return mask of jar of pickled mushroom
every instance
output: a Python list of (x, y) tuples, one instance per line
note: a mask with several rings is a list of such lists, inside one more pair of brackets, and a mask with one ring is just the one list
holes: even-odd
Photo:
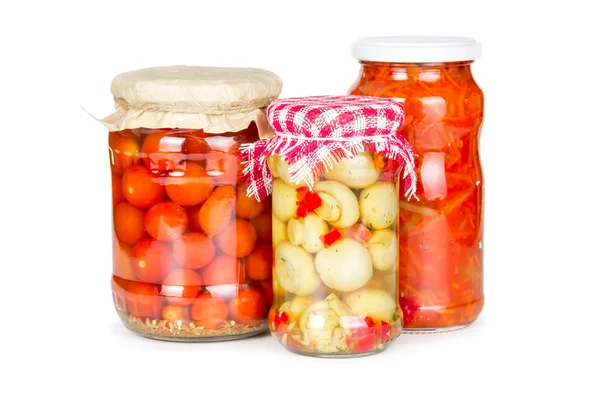
[(482, 232), (483, 178), (478, 150), (480, 130), (483, 118), (483, 93), (474, 80), (471, 70), (471, 63), (480, 56), (480, 45), (472, 39), (451, 37), (380, 37), (361, 39), (353, 45), (353, 56), (360, 60), (361, 68), (359, 78), (350, 90), (351, 94), (393, 98), (405, 104), (406, 122), (400, 132), (415, 150), (417, 178), (417, 195), (414, 199), (399, 201), (401, 228), (398, 233), (400, 256), (399, 282), (400, 303), (404, 313), (404, 326), (406, 330), (419, 332), (451, 330), (465, 326), (475, 320), (481, 312), (484, 300), (482, 266), (483, 245)]
[(101, 121), (109, 130), (109, 158), (112, 175), (113, 231), (114, 268), (111, 286), (116, 310), (126, 327), (146, 337), (175, 341), (208, 341), (236, 339), (267, 331), (266, 317), (272, 297), (271, 274), (271, 213), (269, 201), (258, 202), (246, 194), (239, 154), (241, 145), (258, 140), (261, 123), (267, 124), (262, 110), (279, 95), (282, 86), (279, 77), (266, 70), (243, 68), (216, 68), (177, 66), (152, 68), (124, 73), (114, 78), (111, 88), (118, 111)]
[[(409, 198), (414, 190), (414, 159), (409, 145), (397, 132), (404, 118), (402, 106), (393, 100), (354, 96), (283, 99), (273, 102), (266, 112), (274, 133), (273, 137), (249, 146), (247, 172), (254, 173), (247, 182), (250, 194), (262, 199), (272, 192), (274, 299), (269, 318), (271, 332), (289, 350), (303, 354), (327, 357), (346, 357), (373, 354), (380, 351), (402, 331), (402, 314), (397, 301), (398, 235), (398, 205), (400, 192)], [(405, 190), (398, 190), (401, 179)]]

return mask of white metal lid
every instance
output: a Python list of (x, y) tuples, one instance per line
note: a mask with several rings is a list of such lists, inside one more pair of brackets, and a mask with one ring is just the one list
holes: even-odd
[(389, 36), (387, 37), (371, 37), (359, 39), (352, 45), (352, 56), (358, 60), (379, 62), (418, 63), (449, 62), (475, 60), (481, 56), (481, 44), (471, 38), (462, 37), (422, 36)]

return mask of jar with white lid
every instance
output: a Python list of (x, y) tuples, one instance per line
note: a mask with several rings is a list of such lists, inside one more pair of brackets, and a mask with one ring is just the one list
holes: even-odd
[(144, 336), (171, 341), (207, 341), (236, 339), (260, 333), (267, 329), (266, 318), (272, 297), (271, 276), (271, 210), (268, 202), (259, 203), (246, 195), (239, 155), (241, 145), (258, 140), (261, 127), (265, 124), (263, 111), (281, 92), (281, 81), (277, 75), (261, 69), (174, 66), (151, 68), (128, 72), (115, 77), (111, 86), (117, 111), (100, 121), (109, 129), (109, 153), (112, 179), (113, 219), (113, 266), (112, 289), (116, 310), (126, 327)]
[(479, 136), (483, 118), (483, 94), (474, 79), (471, 70), (471, 63), (480, 56), (482, 46), (473, 39), (457, 37), (375, 37), (358, 40), (353, 46), (352, 54), (361, 64), (359, 77), (350, 90), (351, 94), (393, 98), (405, 104), (406, 121), (400, 132), (414, 148), (418, 181), (416, 199), (401, 200), (399, 214), (403, 227), (399, 234), (400, 264), (399, 268), (400, 302), (404, 315), (405, 331), (427, 332), (457, 329), (474, 321), (481, 312), (483, 305), (483, 178), (479, 155)]

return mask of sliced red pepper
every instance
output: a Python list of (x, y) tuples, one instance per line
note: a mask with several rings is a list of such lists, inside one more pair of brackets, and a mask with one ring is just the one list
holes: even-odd
[(287, 313), (285, 312), (281, 312), (279, 316), (280, 316), (280, 322), (285, 324), (289, 321), (289, 317)]
[(350, 229), (351, 235), (358, 241), (362, 243), (366, 243), (370, 238), (372, 235), (371, 231), (364, 225), (362, 224), (357, 224)]
[(370, 334), (362, 336), (356, 338), (355, 341), (356, 348), (358, 352), (366, 352), (372, 349), (374, 346), (376, 342), (376, 338), (374, 334)]
[(311, 191), (307, 186), (296, 188), (297, 206), (298, 206), (296, 212), (297, 217), (302, 218), (306, 217), (312, 211), (321, 206), (322, 201), (316, 192)]
[(341, 238), (342, 238), (342, 234), (341, 233), (338, 229), (334, 227), (330, 232), (320, 237), (321, 240), (326, 248), (331, 246), (334, 243)]
[(383, 320), (380, 327), (382, 340), (385, 342), (385, 341), (389, 341), (391, 339), (391, 335), (392, 329), (391, 325), (387, 323)]
[(288, 320), (289, 322), (289, 317), (286, 312), (281, 312), (277, 314), (276, 314), (273, 319), (274, 325), (276, 330), (280, 331), (283, 326), (284, 329), (287, 325)]
[(364, 318), (365, 324), (366, 322), (367, 327), (371, 328), (375, 326), (375, 322), (373, 320), (370, 316), (368, 316)]

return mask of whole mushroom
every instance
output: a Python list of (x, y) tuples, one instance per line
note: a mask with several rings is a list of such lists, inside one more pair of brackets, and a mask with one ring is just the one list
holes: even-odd
[(274, 261), (275, 269), (275, 277), (280, 286), (287, 292), (302, 296), (306, 296), (315, 292), (321, 286), (321, 280), (316, 272), (313, 257), (301, 247), (295, 246), (288, 242), (281, 242), (275, 249)]
[(314, 213), (310, 213), (304, 218), (298, 219), (292, 218), (288, 223), (287, 232), (290, 243), (294, 245), (301, 246), (310, 253), (315, 253), (323, 248), (323, 243), (320, 238), (328, 232), (328, 224), (320, 218)]
[(330, 247), (320, 250), (315, 257), (315, 264), (317, 272), (325, 285), (330, 288), (338, 291), (345, 292), (356, 290), (366, 284), (371, 278), (373, 274), (373, 270), (371, 258), (368, 250), (357, 241), (353, 239), (346, 238), (333, 243)]
[(354, 225), (358, 220), (360, 216), (359, 208), (359, 204), (355, 195), (347, 186), (335, 181), (319, 181), (314, 186), (314, 191), (318, 194), (321, 199), (321, 206), (315, 209), (315, 213), (334, 226), (340, 228), (345, 228)]
[(378, 182), (360, 191), (359, 200), (360, 216), (365, 224), (371, 229), (384, 229), (390, 227), (396, 220), (398, 212), (399, 204), (397, 188), (393, 183), (385, 182)]
[(376, 182), (379, 176), (379, 170), (375, 167), (372, 154), (365, 152), (366, 153), (361, 153), (351, 158), (346, 158), (341, 160), (329, 171), (325, 175), (326, 180), (334, 180), (354, 189), (362, 189)]
[(286, 222), (296, 215), (297, 203), (296, 189), (284, 183), (281, 179), (276, 179), (273, 184), (272, 205), (272, 211), (275, 217), (276, 217), (283, 222)]
[(396, 266), (396, 262), (398, 253), (398, 247), (396, 235), (394, 233), (391, 229), (375, 230), (368, 241), (368, 247), (373, 263), (374, 268), (381, 271), (387, 271), (392, 269)]
[(395, 300), (387, 291), (380, 289), (368, 287), (364, 287), (360, 289), (345, 295), (344, 300), (354, 314), (362, 315), (371, 317), (376, 323), (383, 321), (391, 323), (398, 308)]

